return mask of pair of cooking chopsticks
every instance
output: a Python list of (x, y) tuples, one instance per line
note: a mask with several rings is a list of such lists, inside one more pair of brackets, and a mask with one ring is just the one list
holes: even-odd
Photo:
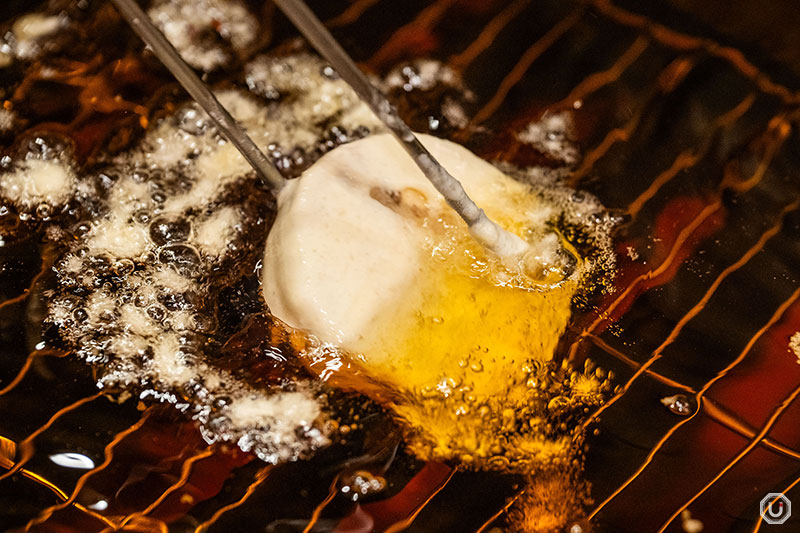
[[(489, 219), (467, 194), (460, 182), (449, 173), (421, 143), (384, 95), (371, 83), (321, 22), (302, 0), (273, 0), (317, 51), (328, 61), (340, 76), (370, 108), (408, 153), (426, 177), (467, 224), (474, 237), (484, 246), (502, 256), (516, 257), (521, 255), (529, 246), (517, 236), (506, 231)], [(219, 129), (236, 147), (255, 170), (268, 187), (277, 192), (285, 185), (286, 180), (185, 61), (134, 0), (111, 0), (129, 24), (190, 95), (206, 112)]]

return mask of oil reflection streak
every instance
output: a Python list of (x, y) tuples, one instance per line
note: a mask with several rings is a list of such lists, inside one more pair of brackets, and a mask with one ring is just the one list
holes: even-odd
[(755, 84), (762, 92), (776, 96), (788, 104), (795, 104), (800, 103), (800, 92), (790, 90), (786, 87), (775, 82), (768, 76), (745, 58), (739, 50), (724, 46), (708, 38), (702, 38), (681, 33), (654, 22), (646, 17), (633, 13), (615, 5), (609, 0), (592, 0), (593, 8), (603, 15), (621, 25), (634, 28), (649, 35), (659, 43), (670, 48), (686, 51), (702, 50), (712, 56), (725, 60), (741, 74)]
[[(786, 494), (799, 484), (800, 484), (800, 476), (780, 492), (783, 494)], [(759, 516), (752, 532), (752, 533), (756, 533), (760, 530), (761, 526), (764, 522), (763, 517)], [(774, 503), (777, 499), (777, 498), (771, 501), (770, 504)]]
[(396, 58), (391, 55), (398, 45), (402, 46), (402, 44), (410, 35), (421, 34), (428, 31), (438, 23), (445, 15), (450, 8), (455, 4), (456, 0), (437, 0), (418, 13), (417, 17), (409, 23), (397, 29), (381, 47), (366, 62), (373, 70), (379, 70), (388, 62)]
[[(755, 438), (756, 432), (749, 425), (714, 402), (707, 398), (704, 405), (708, 416), (725, 427), (749, 439)], [(608, 344), (602, 339), (594, 335), (589, 335), (590, 341), (607, 353), (618, 359), (635, 370), (640, 368), (640, 364)], [(646, 372), (649, 377), (666, 385), (695, 395), (697, 391), (690, 387), (666, 377), (648, 368)], [(800, 461), (800, 452), (787, 447), (765, 436), (762, 442), (767, 447), (787, 457)]]
[(195, 464), (201, 460), (211, 456), (215, 453), (213, 449), (207, 449), (187, 459), (183, 463), (179, 479), (167, 489), (154, 501), (143, 510), (129, 515), (121, 522), (120, 527), (123, 527), (135, 519), (144, 517), (151, 513), (171, 495), (185, 486), (188, 482)]
[(641, 474), (652, 461), (653, 457), (677, 430), (685, 424), (694, 419), (703, 407), (703, 396), (712, 385), (724, 377), (734, 368), (743, 361), (755, 344), (767, 330), (779, 321), (788, 308), (800, 298), (800, 287), (789, 298), (782, 303), (770, 318), (753, 336), (734, 361), (727, 366), (704, 386), (695, 396), (698, 409), (691, 415), (675, 425), (658, 441), (650, 451), (644, 461), (631, 476), (589, 514), (590, 520), (594, 517), (611, 501), (615, 498)]
[(110, 465), (113, 459), (113, 452), (116, 446), (125, 438), (140, 429), (149, 418), (151, 411), (147, 409), (137, 422), (126, 429), (116, 434), (112, 440), (107, 444), (104, 450), (104, 461), (93, 469), (86, 472), (79, 478), (70, 496), (62, 503), (48, 508), (44, 510), (35, 518), (27, 523), (24, 529), (25, 532), (29, 531), (31, 527), (46, 522), (54, 513), (71, 505), (76, 499), (80, 492), (92, 476), (102, 471)]
[(25, 377), (29, 371), (36, 357), (41, 357), (48, 356), (60, 358), (64, 357), (70, 353), (56, 350), (35, 350), (29, 353), (25, 362), (16, 376), (7, 386), (0, 390), (0, 397), (12, 391)]
[(716, 120), (712, 130), (700, 148), (690, 148), (680, 153), (673, 162), (669, 169), (665, 170), (653, 180), (648, 188), (644, 191), (628, 206), (627, 211), (632, 218), (636, 217), (644, 205), (657, 194), (659, 190), (681, 172), (693, 167), (707, 154), (712, 146), (712, 141), (718, 132), (731, 126), (749, 109), (755, 101), (755, 93), (750, 93), (737, 105)]
[(676, 325), (659, 347), (654, 350), (651, 356), (634, 374), (626, 383), (621, 391), (600, 407), (586, 422), (585, 426), (591, 423), (603, 412), (621, 398), (630, 388), (633, 383), (659, 359), (663, 356), (663, 350), (674, 342), (685, 326), (704, 309), (716, 291), (726, 278), (741, 268), (763, 249), (767, 241), (779, 233), (782, 228), (786, 215), (800, 207), (800, 198), (782, 209), (778, 221), (773, 226), (763, 233), (757, 242), (741, 256), (739, 260), (725, 268), (712, 283), (699, 302), (683, 315)]
[(553, 45), (571, 28), (578, 22), (585, 11), (585, 6), (581, 6), (561, 20), (527, 50), (525, 52), (507, 76), (503, 79), (494, 95), (482, 109), (478, 111), (471, 121), (469, 126), (477, 126), (493, 115), (502, 104), (509, 91), (513, 88), (527, 71), (536, 59)]
[(61, 417), (79, 408), (85, 404), (89, 403), (103, 396), (105, 393), (96, 393), (96, 394), (83, 398), (57, 411), (45, 424), (41, 426), (20, 442), (19, 447), (22, 453), (20, 460), (5, 474), (0, 475), (0, 481), (1, 481), (13, 475), (32, 458), (34, 453), (33, 442), (37, 436), (41, 434), (52, 426)]
[(451, 469), (447, 476), (431, 493), (427, 498), (418, 505), (411, 515), (387, 528), (385, 533), (397, 533), (409, 527), (420, 513), (447, 485), (452, 479), (457, 469)]
[(358, 0), (351, 3), (352, 4), (340, 14), (326, 21), (326, 25), (333, 28), (350, 25), (358, 21), (363, 14), (370, 8), (379, 3), (382, 0)]
[(239, 500), (219, 508), (208, 520), (202, 523), (195, 528), (195, 533), (204, 533), (226, 513), (246, 503), (247, 501), (261, 484), (267, 480), (272, 468), (270, 465), (259, 470), (254, 476), (254, 480), (247, 488), (245, 492)]
[(488, 519), (477, 529), (475, 533), (483, 533), (501, 516), (508, 511), (509, 508), (525, 493), (525, 489), (522, 489), (509, 499), (503, 507), (502, 507), (494, 514)]
[[(587, 338), (594, 344), (608, 354), (616, 358), (635, 370), (638, 370), (642, 365), (607, 343), (601, 338), (590, 333)], [(692, 394), (696, 392), (694, 389), (660, 374), (648, 368), (645, 371), (647, 375), (660, 382), (668, 386), (683, 390)]]
[(571, 91), (567, 97), (550, 107), (558, 109), (564, 107), (573, 107), (574, 102), (586, 99), (590, 95), (604, 87), (617, 81), (624, 73), (644, 52), (648, 47), (650, 43), (650, 39), (643, 36), (639, 35), (628, 48), (619, 57), (612, 66), (605, 70), (590, 75), (585, 78)]
[(526, 8), (530, 4), (531, 0), (515, 0), (497, 15), (486, 25), (484, 29), (472, 43), (459, 54), (451, 56), (448, 61), (448, 65), (455, 70), (462, 72), (490, 46), (500, 32)]
[[(587, 336), (591, 334), (621, 305), (631, 296), (635, 297), (635, 291), (641, 283), (654, 278), (667, 271), (675, 260), (684, 244), (691, 238), (695, 231), (708, 219), (723, 207), (718, 199), (717, 201), (705, 207), (696, 218), (679, 233), (669, 253), (662, 263), (656, 268), (636, 277), (608, 307), (604, 309), (594, 321), (580, 335), (571, 345), (569, 359), (574, 360), (579, 345)], [(651, 366), (660, 356), (660, 354), (643, 365), (630, 380), (637, 378)], [(588, 426), (596, 417), (585, 421), (584, 426)], [(605, 410), (607, 403), (599, 409)]]
[(338, 485), (340, 475), (336, 475), (331, 484), (327, 496), (315, 508), (308, 523), (303, 530), (302, 533), (311, 533), (314, 527), (317, 523), (322, 513), (327, 506), (336, 496), (339, 492)]
[(45, 274), (49, 272), (52, 267), (52, 257), (47, 256), (43, 257), (42, 264), (40, 270), (31, 280), (28, 286), (22, 292), (22, 293), (12, 298), (0, 302), (0, 310), (17, 303), (19, 303), (27, 300), (36, 284), (40, 281)]
[[(569, 360), (574, 360), (579, 345), (587, 336), (595, 331), (619, 305), (623, 303), (638, 285), (648, 279), (654, 278), (666, 271), (675, 259), (678, 252), (694, 231), (708, 218), (722, 208), (721, 190), (736, 186), (739, 192), (747, 192), (756, 186), (763, 178), (769, 164), (788, 135), (783, 127), (784, 122), (781, 114), (770, 121), (771, 126), (763, 135), (770, 136), (776, 124), (781, 133), (767, 147), (767, 151), (752, 177), (743, 181), (732, 183), (724, 179), (716, 201), (706, 207), (694, 221), (682, 230), (664, 262), (656, 269), (635, 278), (625, 289), (579, 336), (570, 347)], [(661, 346), (654, 351), (652, 357), (638, 369), (623, 387), (621, 391), (600, 407), (583, 423), (584, 427), (588, 427), (603, 412), (614, 404), (629, 390), (630, 386), (662, 356), (661, 350), (671, 343), (686, 323), (702, 310), (705, 304), (722, 281), (719, 277), (692, 311), (682, 318)], [(723, 279), (746, 262), (759, 251), (763, 244), (759, 245), (762, 240), (766, 241), (763, 235), (755, 247), (749, 251), (736, 263), (727, 269), (719, 276)], [(797, 201), (782, 209), (780, 225), (786, 213), (797, 207)], [(767, 238), (781, 229), (779, 225), (768, 232), (773, 232)]]
[(752, 441), (744, 448), (700, 490), (698, 491), (673, 514), (661, 527), (657, 533), (663, 533), (668, 526), (686, 509), (720, 479), (742, 459), (754, 449), (769, 432), (777, 421), (780, 416), (797, 398), (800, 394), (800, 385), (774, 410), (767, 422)]
[(599, 145), (587, 153), (578, 169), (577, 168), (570, 178), (570, 186), (576, 187), (580, 182), (592, 169), (597, 162), (618, 142), (628, 142), (635, 131), (644, 115), (645, 110), (649, 108), (653, 98), (671, 93), (676, 89), (696, 65), (696, 59), (685, 57), (679, 57), (667, 66), (658, 76), (659, 83), (657, 84), (659, 88), (655, 93), (645, 100), (644, 104), (640, 106), (625, 125), (614, 129), (609, 132)]

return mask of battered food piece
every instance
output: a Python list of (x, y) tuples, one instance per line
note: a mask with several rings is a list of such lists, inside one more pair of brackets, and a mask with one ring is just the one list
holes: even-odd
[[(318, 352), (309, 354), (312, 369), (331, 368), (331, 363), (320, 364), (320, 352), (339, 354), (341, 372), (355, 372), (383, 385), (396, 413), (421, 435), (419, 455), (435, 457), (504, 455), (496, 434), (504, 427), (513, 431), (515, 417), (531, 411), (531, 394), (537, 395), (533, 365), (549, 361), (569, 318), (571, 299), (578, 286), (579, 266), (547, 223), (554, 217), (554, 209), (529, 189), (457, 144), (426, 135), (419, 136), (431, 153), (461, 182), (470, 196), (499, 224), (533, 244), (522, 265), (508, 265), (484, 251), (395, 140), (385, 133), (335, 148), (280, 192), (278, 216), (268, 237), (263, 267), (263, 292), (271, 312), (290, 326), (309, 332), (319, 340)], [(543, 459), (528, 447), (527, 460)], [(585, 383), (586, 393), (596, 389), (597, 382)]]
[[(485, 257), (465, 233), (466, 227), (455, 219), (444, 201), (393, 138), (385, 134), (345, 145), (326, 155), (299, 179), (290, 182), (279, 197), (279, 214), (268, 238), (264, 264), (264, 296), (272, 312), (290, 325), (313, 332), (319, 339), (356, 352), (369, 350), (370, 331), (391, 301), (391, 329), (397, 329), (401, 300), (411, 300), (413, 310), (423, 303), (410, 290), (441, 269), (435, 265), (480, 259), (488, 270), (494, 259)], [(527, 186), (517, 182), (457, 144), (422, 134), (426, 146), (457, 176), (472, 197), (507, 228), (521, 236), (546, 233), (544, 224), (552, 209), (531, 196)], [(527, 263), (539, 265), (538, 279), (516, 279), (516, 283), (528, 282), (530, 290), (550, 281), (561, 280), (566, 261), (555, 233), (539, 240)], [(493, 274), (512, 276), (512, 272), (497, 271)], [(510, 278), (497, 283), (514, 284)]]
[[(272, 202), (245, 159), (224, 139), (197, 105), (188, 103), (169, 116), (154, 121), (143, 140), (124, 152), (103, 155), (93, 169), (81, 169), (59, 137), (22, 137), (19, 151), (0, 165), (0, 202), (7, 213), (1, 222), (18, 217), (27, 227), (47, 223), (47, 231), (66, 242), (53, 263), (57, 283), (46, 291), (47, 309), (45, 323), (78, 358), (95, 368), (98, 387), (106, 391), (172, 404), (195, 420), (208, 442), (228, 441), (270, 463), (296, 460), (329, 443), (331, 410), (320, 384), (302, 375), (278, 385), (255, 383), (217, 364), (221, 347), (239, 327), (220, 312), (220, 290), (243, 290), (243, 276), (249, 279), (263, 253)], [(378, 121), (342, 80), (333, 76), (320, 59), (307, 53), (288, 56), (258, 56), (244, 67), (248, 91), (227, 89), (216, 93), (221, 102), (288, 176), (295, 175), (337, 145), (380, 130)]]

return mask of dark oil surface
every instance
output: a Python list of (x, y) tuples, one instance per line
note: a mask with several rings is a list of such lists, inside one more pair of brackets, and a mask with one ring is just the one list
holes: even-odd
[[(524, 165), (558, 163), (516, 142), (513, 134), (546, 112), (572, 107), (583, 158), (570, 177), (575, 187), (594, 193), (623, 220), (616, 238), (619, 268), (614, 293), (598, 297), (594, 307), (578, 309), (557, 355), (580, 367), (586, 358), (614, 373), (621, 390), (589, 426), (583, 476), (591, 485), (593, 504), (573, 512), (584, 531), (681, 531), (680, 511), (687, 509), (711, 531), (773, 530), (758, 521), (759, 502), (768, 492), (784, 492), (800, 506), (800, 402), (796, 401), (800, 370), (788, 340), (800, 327), (800, 143), (797, 135), (800, 61), (786, 51), (797, 43), (798, 14), (791, 2), (769, 1), (763, 9), (752, 4), (711, 2), (701, 7), (676, 2), (375, 1), (311, 3), (357, 60), (380, 76), (404, 60), (429, 56), (458, 67), (476, 98), (467, 108), (470, 127), (440, 133), (455, 138), (480, 155)], [(364, 409), (366, 422), (354, 435), (309, 461), (269, 467), (234, 449), (207, 448), (192, 424), (168, 408), (113, 402), (97, 394), (90, 369), (57, 348), (40, 349), (42, 304), (36, 288), (51, 282), (52, 247), (36, 223), (16, 221), (13, 213), (0, 218), (4, 245), (0, 250), (0, 436), (18, 444), (17, 462), (32, 450), (24, 468), (45, 478), (46, 483), (0, 469), (0, 530), (103, 531), (103, 516), (139, 515), (126, 524), (127, 531), (192, 531), (206, 522), (209, 531), (303, 531), (314, 517), (314, 531), (333, 531), (346, 515), (362, 512), (373, 518), (376, 529), (427, 532), (515, 530), (503, 506), (519, 494), (519, 479), (421, 464), (398, 449), (397, 431), (378, 407), (348, 396), (339, 398), (341, 411)], [(87, 70), (57, 84), (31, 75), (37, 65), (18, 65), (0, 72), (0, 102), (10, 102), (20, 118), (14, 134), (0, 133), (0, 149), (11, 156), (25, 150), (20, 140), (42, 135), (70, 146), (79, 162), (90, 168), (98, 154), (123, 150), (141, 136), (148, 122), (168, 113), (185, 97), (104, 2), (51, 1), (39, 9), (67, 10), (82, 28), (46, 52), (43, 61), (81, 63)], [(225, 294), (225, 333), (238, 332), (242, 367), (257, 359), (266, 330), (247, 295), (258, 289), (247, 278)], [(387, 489), (355, 507), (341, 495), (326, 501), (338, 473), (386, 464)], [(398, 93), (391, 96), (417, 130), (429, 123), (424, 104), (442, 96)], [(284, 18), (250, 0), (277, 48), (294, 34)], [(104, 468), (81, 480), (85, 471), (56, 467), (47, 456), (66, 451), (82, 453)], [(91, 513), (74, 507), (50, 508), (63, 501), (48, 484), (76, 497), (83, 506), (104, 497), (109, 508)], [(32, 3), (11, 0), (0, 6), (0, 21), (35, 8)], [(688, 410), (668, 409), (660, 399), (682, 393)], [(266, 379), (287, 369), (259, 368), (252, 379)], [(774, 531), (789, 531), (799, 523), (796, 517)], [(108, 100), (102, 111), (86, 102)], [(222, 74), (211, 74), (209, 82), (224, 83)]]

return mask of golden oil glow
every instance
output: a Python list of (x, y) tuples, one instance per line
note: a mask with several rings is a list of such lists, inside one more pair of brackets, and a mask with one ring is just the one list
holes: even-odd
[[(536, 269), (531, 275), (485, 254), (459, 222), (445, 215), (423, 222), (434, 237), (426, 242), (429, 251), (414, 288), (415, 292), (382, 313), (358, 341), (347, 363), (331, 377), (333, 382), (351, 381), (350, 386), (388, 402), (407, 429), (407, 445), (422, 459), (458, 459), (465, 465), (509, 471), (530, 471), (544, 464), (568, 463), (576, 441), (560, 427), (552, 419), (580, 405), (599, 403), (601, 384), (593, 374), (565, 373), (566, 381), (553, 376), (562, 367), (552, 364), (553, 353), (570, 317), (572, 299), (578, 287), (580, 264), (573, 272), (565, 272), (551, 265)], [(516, 217), (494, 215), (504, 226), (525, 234), (520, 218), (535, 208), (536, 200), (528, 195), (524, 204), (516, 196)], [(352, 372), (372, 382), (367, 387), (352, 383)]]

